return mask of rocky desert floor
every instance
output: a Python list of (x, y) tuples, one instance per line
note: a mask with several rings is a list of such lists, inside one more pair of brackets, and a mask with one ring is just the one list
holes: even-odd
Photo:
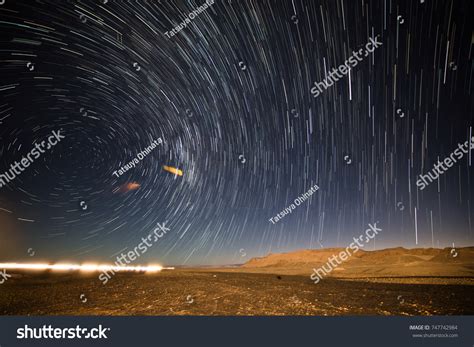
[(136, 274), (119, 273), (104, 286), (95, 274), (68, 273), (64, 274), (41, 273), (15, 274), (0, 286), (0, 315), (210, 315), (217, 316), (294, 315), (316, 315), (323, 316), (346, 315), (474, 315), (473, 286), (460, 283), (473, 282), (471, 278), (450, 279), (437, 278), (428, 279), (407, 278), (405, 282), (400, 278), (390, 282), (390, 278), (380, 281), (353, 278), (349, 280), (328, 278), (315, 285), (308, 276), (245, 272), (229, 270), (177, 269), (154, 274)]

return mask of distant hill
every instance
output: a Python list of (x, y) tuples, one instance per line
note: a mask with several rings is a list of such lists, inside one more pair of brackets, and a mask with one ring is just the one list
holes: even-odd
[[(385, 277), (424, 276), (474, 277), (474, 247), (456, 248), (451, 254), (451, 248), (440, 249), (434, 248), (425, 248), (407, 249), (399, 247), (395, 248), (373, 251), (360, 250), (336, 267), (328, 276), (341, 277)], [(253, 258), (241, 266), (241, 271), (254, 272), (309, 275), (313, 272), (313, 268), (318, 268), (328, 262), (328, 258), (345, 250), (341, 248), (330, 248), (318, 250), (301, 250), (288, 253), (274, 254), (269, 254), (265, 257)]]

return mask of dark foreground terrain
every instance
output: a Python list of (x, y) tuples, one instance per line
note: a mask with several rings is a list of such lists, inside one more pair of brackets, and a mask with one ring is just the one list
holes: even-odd
[(356, 280), (327, 279), (315, 284), (306, 276), (264, 274), (182, 270), (171, 270), (151, 275), (119, 273), (104, 286), (95, 274), (84, 275), (78, 273), (56, 274), (17, 274), (0, 285), (0, 315), (6, 315), (470, 315), (474, 314), (474, 303), (472, 293), (473, 285), (376, 283)]

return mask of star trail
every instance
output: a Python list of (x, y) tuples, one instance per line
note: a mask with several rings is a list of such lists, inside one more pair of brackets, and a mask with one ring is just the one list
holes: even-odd
[[(472, 139), (474, 46), (473, 5), (470, 1), (309, 0), (135, 1), (92, 0), (88, 1), (6, 0), (0, 6), (0, 173), (4, 173), (54, 130), (62, 129), (64, 138), (0, 188), (0, 262), (45, 262), (50, 261), (111, 263), (118, 254), (131, 249), (159, 223), (166, 223), (170, 230), (139, 262), (168, 265), (216, 265), (240, 263), (265, 254), (345, 245), (369, 223), (377, 222), (384, 228), (370, 248), (467, 246), (473, 244), (473, 177), (471, 151), (421, 191), (415, 182), (458, 146)], [(316, 97), (311, 89), (377, 36), (381, 45), (349, 68)], [(275, 224), (268, 220), (316, 185), (319, 189)]]

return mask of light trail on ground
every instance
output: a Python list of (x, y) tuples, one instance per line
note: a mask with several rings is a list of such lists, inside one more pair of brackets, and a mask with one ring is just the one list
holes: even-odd
[(95, 272), (109, 271), (112, 270), (115, 272), (145, 272), (150, 273), (159, 272), (163, 270), (173, 270), (175, 267), (164, 267), (160, 265), (123, 266), (118, 266), (103, 264), (79, 264), (59, 263), (55, 264), (39, 263), (0, 263), (0, 269), (11, 270), (41, 270), (64, 271), (72, 271)]

